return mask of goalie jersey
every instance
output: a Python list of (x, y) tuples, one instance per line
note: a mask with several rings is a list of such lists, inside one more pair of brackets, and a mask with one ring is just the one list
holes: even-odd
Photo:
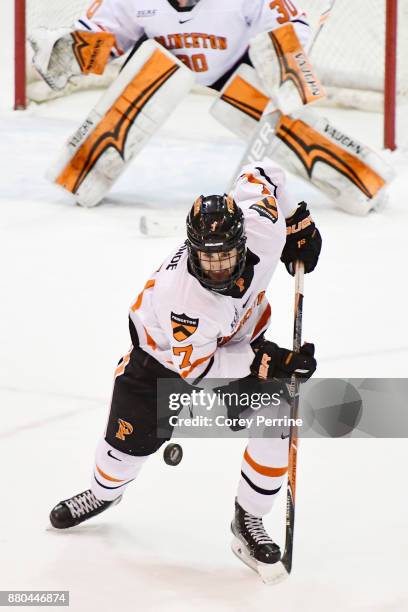
[(113, 58), (121, 55), (146, 38), (154, 39), (175, 55), (193, 71), (199, 84), (207, 86), (214, 83), (234, 66), (247, 51), (250, 39), (260, 32), (268, 32), (280, 27), (286, 23), (292, 22), (302, 46), (306, 47), (310, 37), (310, 30), (305, 14), (295, 0), (202, 0), (191, 10), (177, 8), (178, 2), (171, 0), (95, 0), (85, 15), (79, 19), (75, 25), (76, 30), (106, 31), (116, 35), (116, 44), (112, 52)]
[(268, 328), (271, 310), (265, 292), (280, 258), (286, 239), (286, 227), (285, 218), (293, 212), (285, 193), (285, 175), (279, 167), (269, 161), (244, 167), (231, 194), (243, 212), (247, 251), (245, 269), (231, 290), (224, 294), (214, 292), (204, 287), (189, 270), (187, 246), (183, 243), (169, 256), (147, 282), (130, 309), (130, 317), (133, 343), (138, 345), (167, 368), (177, 373), (189, 383), (197, 385), (204, 377), (236, 379), (248, 376), (254, 355), (250, 344)]

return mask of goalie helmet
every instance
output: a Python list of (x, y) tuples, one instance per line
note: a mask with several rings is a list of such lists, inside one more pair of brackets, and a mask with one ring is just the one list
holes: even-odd
[(221, 293), (231, 288), (241, 275), (245, 266), (246, 250), (245, 246), (246, 240), (244, 229), (244, 220), (242, 211), (236, 204), (232, 197), (225, 195), (217, 195), (201, 196), (197, 198), (187, 217), (187, 245), (191, 270), (195, 277), (207, 288)]

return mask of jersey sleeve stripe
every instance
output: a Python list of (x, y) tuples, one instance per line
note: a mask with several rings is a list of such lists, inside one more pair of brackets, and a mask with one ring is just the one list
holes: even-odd
[(292, 22), (290, 23), (300, 23), (310, 28), (310, 27), (309, 23), (303, 20), (299, 19), (294, 19), (290, 21)]
[[(117, 43), (115, 43), (114, 46), (114, 48), (118, 54), (120, 56), (124, 54), (124, 50), (123, 50), (119, 47)], [(95, 22), (95, 25), (103, 31), (105, 32), (108, 30), (98, 23)]]
[(136, 301), (130, 309), (134, 312), (140, 308), (142, 304), (143, 296), (144, 292), (149, 289), (155, 286), (155, 280), (149, 280), (142, 291), (139, 295)]
[(78, 20), (78, 24), (79, 23), (87, 29), (87, 30), (92, 31), (92, 30), (88, 24), (82, 20)]
[(144, 329), (147, 341), (148, 346), (152, 349), (155, 350), (157, 349), (157, 344), (153, 338), (151, 337), (146, 328), (145, 326)]
[(267, 324), (270, 318), (271, 314), (271, 307), (269, 303), (268, 303), (265, 309), (257, 323), (251, 337), (251, 341), (253, 341)]

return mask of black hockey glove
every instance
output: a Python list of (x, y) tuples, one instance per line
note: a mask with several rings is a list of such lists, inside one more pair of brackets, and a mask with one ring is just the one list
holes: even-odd
[(320, 233), (312, 219), (308, 210), (306, 202), (301, 202), (296, 211), (292, 216), (286, 219), (287, 233), (286, 243), (281, 255), (281, 260), (285, 265), (289, 273), (294, 277), (295, 269), (295, 263), (298, 259), (304, 263), (304, 269), (305, 273), (311, 272), (315, 267), (317, 263), (321, 249), (322, 241)]
[(281, 379), (290, 379), (293, 374), (295, 374), (304, 381), (310, 378), (316, 370), (317, 363), (314, 357), (315, 344), (307, 343), (303, 344), (299, 352), (291, 351), (287, 349), (281, 348), (275, 343), (266, 340), (258, 348), (254, 359), (251, 366), (251, 374), (262, 380)]

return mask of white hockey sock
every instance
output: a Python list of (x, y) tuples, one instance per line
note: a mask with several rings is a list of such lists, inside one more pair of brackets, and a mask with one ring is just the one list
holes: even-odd
[(110, 501), (115, 499), (122, 494), (131, 481), (135, 479), (148, 456), (131, 456), (115, 449), (102, 438), (97, 446), (96, 453), (94, 471), (91, 488), (94, 495), (100, 500)]
[(281, 487), (287, 471), (288, 453), (288, 439), (274, 438), (251, 438), (244, 453), (237, 495), (237, 501), (242, 508), (254, 516), (261, 517), (269, 513)]

